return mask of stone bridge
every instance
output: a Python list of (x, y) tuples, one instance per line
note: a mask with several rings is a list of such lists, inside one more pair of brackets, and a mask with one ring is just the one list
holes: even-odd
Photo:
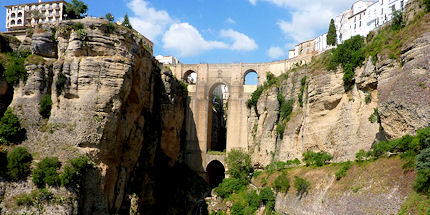
[(258, 74), (258, 85), (262, 84), (266, 79), (266, 74), (269, 72), (277, 76), (287, 71), (296, 65), (310, 62), (311, 57), (302, 57), (267, 63), (245, 63), (223, 64), (179, 64), (171, 66), (171, 70), (178, 79), (188, 82), (188, 77), (194, 73), (198, 75), (196, 81), (188, 86), (188, 109), (185, 117), (187, 134), (184, 160), (192, 169), (204, 176), (208, 177), (208, 166), (214, 162), (219, 162), (225, 167), (224, 158), (213, 159), (215, 157), (207, 154), (210, 144), (210, 133), (212, 128), (211, 121), (211, 115), (212, 111), (211, 102), (211, 95), (216, 87), (223, 84), (228, 86), (229, 93), (227, 114), (226, 151), (228, 152), (234, 149), (241, 149), (247, 152), (248, 146), (248, 110), (246, 102), (257, 87), (256, 85), (245, 85), (245, 76), (252, 71)]

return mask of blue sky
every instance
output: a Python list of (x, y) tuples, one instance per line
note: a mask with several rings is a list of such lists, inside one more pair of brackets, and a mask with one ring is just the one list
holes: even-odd
[[(335, 17), (340, 12), (350, 7), (354, 0), (85, 0), (89, 7), (88, 16), (103, 16), (110, 11), (118, 20), (127, 12), (134, 28), (154, 42), (154, 55), (174, 55), (183, 63), (220, 63), (243, 62), (268, 62), (288, 58), (288, 52), (296, 43), (313, 38), (327, 31), (330, 19)], [(5, 5), (34, 2), (38, 0), (1, 0), (0, 20), (0, 30), (5, 32)]]

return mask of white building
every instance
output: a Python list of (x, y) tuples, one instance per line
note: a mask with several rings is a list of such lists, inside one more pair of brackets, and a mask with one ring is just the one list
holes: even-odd
[(178, 59), (172, 56), (163, 56), (159, 55), (155, 57), (157, 61), (158, 60), (161, 63), (167, 65), (175, 65), (179, 63), (180, 63)]
[(63, 20), (63, 6), (67, 3), (63, 0), (57, 1), (42, 2), (42, 0), (40, 0), (36, 3), (32, 3), (16, 5), (10, 5), (6, 6), (6, 25), (7, 31), (15, 31), (24, 30), (32, 25), (40, 23), (57, 22)]
[[(337, 34), (337, 44), (340, 44), (354, 36), (359, 35), (365, 37), (372, 31), (388, 22), (390, 22), (392, 18), (392, 14), (393, 10), (403, 10), (408, 0), (388, 0), (368, 1), (359, 0), (352, 5), (351, 8), (341, 12), (334, 20)], [(315, 46), (314, 50), (318, 53), (334, 47), (327, 46), (327, 33), (319, 36), (313, 40)], [(300, 44), (295, 46), (295, 50), (290, 50), (289, 53), (290, 58), (298, 57), (304, 55), (300, 51)]]

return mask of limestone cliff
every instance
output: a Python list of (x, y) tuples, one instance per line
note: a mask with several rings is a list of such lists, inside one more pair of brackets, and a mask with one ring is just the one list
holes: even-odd
[[(13, 87), (13, 98), (9, 106), (19, 118), (23, 126), (27, 131), (27, 138), (21, 145), (29, 149), (38, 160), (47, 155), (58, 156), (62, 161), (85, 153), (96, 165), (91, 171), (87, 172), (81, 192), (77, 194), (78, 205), (74, 213), (87, 214), (129, 213), (131, 207), (141, 214), (188, 214), (207, 189), (203, 180), (182, 164), (181, 156), (183, 147), (181, 140), (185, 109), (186, 89), (168, 70), (163, 69), (153, 57), (149, 49), (145, 46), (143, 37), (133, 30), (110, 24), (105, 20), (91, 18), (64, 22), (56, 26), (45, 25), (35, 29), (21, 48), (31, 48), (32, 53), (41, 57), (26, 63), (28, 78)], [(50, 94), (53, 101), (50, 119), (43, 119), (39, 112), (39, 106), (42, 96)]]
[[(314, 69), (312, 65), (302, 65), (288, 72), (288, 79), (284, 74), (282, 83), (278, 86), (265, 90), (261, 96), (256, 107), (249, 109), (248, 128), (249, 149), (255, 165), (263, 167), (273, 161), (283, 161), (300, 157), (305, 150), (319, 151), (324, 150), (333, 155), (335, 161), (351, 160), (360, 149), (369, 150), (375, 142), (385, 139), (397, 138), (407, 134), (413, 134), (419, 129), (430, 126), (430, 34), (428, 30), (428, 22), (429, 18), (428, 13), (423, 19), (416, 36), (404, 39), (404, 44), (401, 50), (400, 60), (393, 60), (381, 53), (377, 61), (370, 59), (366, 60), (361, 67), (355, 70), (355, 83), (350, 91), (345, 92), (342, 78), (343, 74), (342, 70), (328, 72), (324, 69)], [(277, 98), (280, 93), (286, 100), (294, 99), (293, 112), (283, 132), (283, 139), (276, 131), (280, 111), (279, 102)], [(303, 92), (303, 108), (299, 104), (298, 99), (302, 86), (301, 79), (307, 76)], [(377, 109), (381, 122), (371, 122), (369, 118)]]

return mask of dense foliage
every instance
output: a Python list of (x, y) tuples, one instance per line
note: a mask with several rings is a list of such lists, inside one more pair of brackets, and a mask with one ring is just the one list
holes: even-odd
[(65, 9), (64, 9), (66, 17), (70, 19), (78, 19), (83, 18), (83, 15), (85, 15), (88, 9), (88, 5), (83, 2), (84, 1), (78, 0), (72, 0), (72, 2), (71, 4), (67, 3), (65, 6)]
[(60, 95), (65, 88), (66, 86), (67, 80), (68, 80), (66, 76), (60, 71), (58, 74), (56, 84), (56, 89), (57, 95)]
[(244, 189), (247, 184), (239, 179), (235, 178), (225, 178), (214, 190), (217, 195), (223, 198), (227, 198), (228, 197), (235, 192), (237, 192), (243, 189)]
[(336, 30), (335, 26), (334, 21), (335, 20), (331, 19), (328, 32), (327, 35), (327, 45), (332, 46), (336, 45), (337, 37)]
[(243, 152), (238, 150), (231, 150), (233, 151), (229, 152), (227, 157), (226, 158), (226, 163), (228, 167), (228, 171), (227, 172), (231, 178), (235, 178), (245, 182), (249, 183), (253, 172), (253, 168), (251, 162), (251, 160), (249, 154)]
[(133, 28), (129, 20), (129, 19), (127, 12), (124, 17), (124, 19), (121, 25), (130, 29), (131, 29)]
[(43, 160), (38, 163), (36, 169), (34, 169), (32, 176), (32, 180), (35, 185), (40, 188), (42, 188), (46, 185), (52, 186), (56, 186), (60, 185), (60, 177), (58, 171), (59, 170), (61, 166), (61, 162), (59, 161), (57, 157), (45, 157)]
[(26, 148), (21, 147), (17, 147), (7, 154), (7, 162), (8, 176), (10, 180), (15, 181), (22, 180), (26, 178), (30, 173), (31, 171), (30, 166), (31, 168), (31, 163), (33, 159), (32, 155), (28, 152)]
[(296, 195), (301, 199), (304, 195), (308, 193), (310, 186), (310, 184), (306, 179), (295, 176), (294, 185), (295, 190), (296, 188)]
[(339, 180), (345, 176), (346, 176), (347, 169), (348, 171), (351, 167), (352, 162), (350, 161), (346, 161), (348, 162), (345, 162), (341, 164), (341, 168), (335, 173), (336, 180)]
[(391, 28), (396, 31), (399, 30), (405, 26), (405, 23), (403, 19), (403, 14), (401, 10), (395, 10), (393, 7), (392, 9), (392, 21)]
[(60, 175), (61, 185), (66, 187), (73, 188), (79, 188), (82, 181), (82, 177), (86, 169), (90, 167), (89, 161), (87, 157), (76, 157), (78, 158), (70, 159), (67, 164), (64, 168), (64, 172)]
[(300, 107), (303, 107), (303, 100), (304, 88), (305, 90), (307, 76), (304, 76), (301, 80), (301, 85), (300, 92), (298, 96), (298, 100), (299, 100)]
[(286, 123), (290, 120), (290, 116), (293, 110), (293, 105), (295, 101), (294, 99), (289, 99), (287, 102), (284, 97), (281, 93), (278, 93), (277, 97), (280, 107), (279, 120), (277, 126), (277, 132), (280, 138), (283, 139), (283, 137), (284, 131), (286, 127)]
[(261, 203), (266, 206), (266, 211), (270, 212), (274, 209), (275, 203), (275, 196), (271, 188), (267, 187), (265, 188), (263, 188), (260, 192), (259, 198)]
[(288, 167), (297, 166), (301, 164), (300, 160), (296, 158), (297, 159), (292, 160), (288, 160), (284, 162), (282, 161), (271, 162), (270, 164), (265, 167), (265, 170), (270, 171), (268, 172), (279, 171)]
[(105, 16), (105, 17), (108, 21), (113, 22), (114, 21), (114, 17), (111, 13), (107, 13)]
[(4, 70), (3, 75), (8, 83), (11, 84), (17, 84), (20, 80), (24, 80), (25, 81), (28, 75), (24, 65), (25, 63), (26, 58), (29, 56), (29, 52), (23, 51), (14, 51), (7, 54), (7, 61), (3, 63)]
[(333, 49), (327, 69), (330, 70), (336, 70), (339, 64), (342, 66), (344, 73), (343, 79), (345, 90), (348, 91), (355, 82), (354, 77), (356, 67), (360, 67), (365, 59), (364, 49), (364, 41), (363, 37), (359, 36), (355, 36), (341, 44), (339, 44), (337, 48)]
[(317, 153), (309, 150), (302, 154), (303, 158), (302, 160), (306, 165), (307, 166), (315, 166), (320, 167), (329, 163), (329, 161), (333, 159), (333, 156), (326, 152), (322, 151)]
[(273, 185), (273, 189), (279, 192), (287, 193), (290, 187), (290, 182), (288, 178), (285, 173), (283, 174), (282, 174), (277, 177), (276, 178)]
[(0, 121), (0, 144), (20, 143), (21, 142), (25, 139), (25, 134), (26, 132), (24, 128), (21, 128), (21, 126), (20, 122), (18, 118), (12, 111), (9, 107), (1, 118)]
[(44, 119), (45, 117), (45, 119), (50, 117), (52, 105), (51, 95), (48, 94), (43, 96), (41, 101), (40, 104), (39, 112)]

